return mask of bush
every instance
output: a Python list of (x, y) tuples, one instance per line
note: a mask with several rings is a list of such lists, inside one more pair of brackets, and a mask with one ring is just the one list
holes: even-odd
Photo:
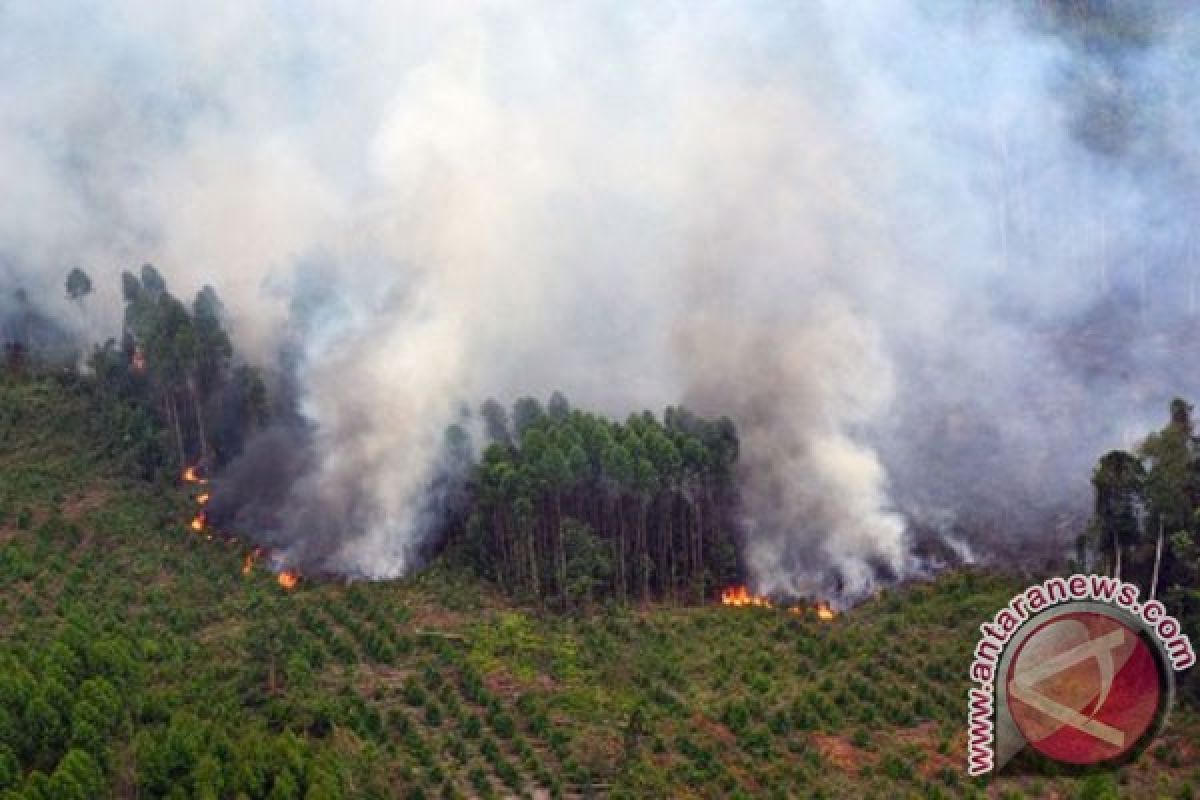
[(17, 785), (21, 777), (20, 765), (14, 753), (5, 744), (0, 744), (0, 790), (11, 788)]
[(882, 768), (885, 775), (894, 780), (899, 781), (908, 781), (912, 779), (913, 775), (912, 766), (905, 761), (893, 755), (889, 755), (882, 761)]
[(1119, 800), (1120, 794), (1115, 780), (1111, 774), (1105, 773), (1096, 773), (1089, 776), (1082, 781), (1076, 794), (1077, 800)]
[(405, 685), (404, 692), (404, 696), (406, 701), (410, 706), (419, 707), (425, 703), (426, 697), (424, 689), (410, 676)]

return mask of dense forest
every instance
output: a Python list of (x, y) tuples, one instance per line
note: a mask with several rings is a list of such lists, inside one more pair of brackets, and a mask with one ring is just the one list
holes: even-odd
[(490, 442), (471, 473), (469, 510), (463, 537), (463, 555), (485, 575), (523, 596), (556, 598), (562, 608), (606, 596), (622, 602), (654, 597), (698, 601), (736, 577), (737, 568), (733, 535), (736, 494), (733, 469), (738, 453), (737, 433), (730, 419), (706, 420), (683, 408), (667, 408), (661, 421), (649, 411), (631, 415), (623, 425), (570, 407), (563, 394), (555, 392), (544, 407), (535, 398), (521, 398), (513, 405), (511, 421), (503, 405), (489, 399), (480, 410)]

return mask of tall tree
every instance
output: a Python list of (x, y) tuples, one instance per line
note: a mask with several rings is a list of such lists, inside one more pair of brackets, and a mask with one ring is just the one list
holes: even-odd
[(69, 299), (80, 304), (86, 296), (91, 293), (93, 286), (90, 278), (80, 267), (75, 267), (67, 274), (65, 285), (67, 295)]
[(1111, 543), (1113, 558), (1113, 575), (1120, 578), (1122, 549), (1137, 543), (1141, 536), (1141, 510), (1143, 506), (1143, 486), (1146, 473), (1137, 458), (1127, 452), (1114, 450), (1102, 457), (1093, 474), (1092, 483), (1095, 490), (1095, 513), (1094, 520), (1101, 540)]
[(202, 457), (205, 461), (211, 462), (213, 455), (205, 421), (207, 400), (214, 394), (225, 377), (232, 354), (232, 344), (222, 325), (222, 305), (214, 290), (209, 286), (204, 286), (193, 301), (189, 363), (185, 366), (185, 379), (196, 422)]
[(486, 435), (489, 441), (498, 443), (507, 446), (512, 444), (512, 437), (509, 430), (508, 414), (504, 406), (493, 398), (488, 398), (481, 407), (481, 415), (484, 421)]
[(513, 435), (518, 439), (522, 439), (528, 429), (545, 415), (541, 404), (536, 398), (528, 397), (521, 397), (514, 404), (512, 414)]
[(566, 398), (561, 392), (556, 390), (551, 395), (547, 403), (546, 414), (554, 421), (560, 423), (566, 421), (570, 411), (570, 407)]

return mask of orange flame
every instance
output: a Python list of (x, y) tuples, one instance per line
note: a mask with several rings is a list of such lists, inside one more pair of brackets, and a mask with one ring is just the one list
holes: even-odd
[(248, 577), (252, 572), (256, 562), (262, 553), (261, 548), (256, 548), (245, 556), (242, 569), (242, 575)]
[(144, 354), (139, 346), (135, 346), (131, 361), (131, 368), (135, 373), (140, 374), (144, 372), (146, 367), (146, 362)]
[(299, 583), (300, 577), (297, 572), (290, 570), (284, 570), (278, 574), (277, 579), (279, 586), (288, 591), (293, 590)]
[[(732, 586), (721, 591), (721, 603), (726, 606), (735, 607), (775, 608), (774, 603), (766, 596), (752, 594), (745, 586)], [(819, 620), (827, 622), (835, 619), (836, 613), (827, 601), (818, 601), (813, 605), (800, 604), (783, 607), (788, 613), (800, 616), (805, 615), (809, 610), (813, 610)]]
[(202, 511), (193, 518), (190, 524), (192, 530), (197, 533), (203, 532), (206, 526), (206, 514)]
[(210, 498), (210, 493), (205, 492), (196, 496), (196, 501), (199, 505), (203, 505), (207, 504)]
[(723, 605), (737, 607), (754, 607), (771, 608), (772, 604), (768, 597), (751, 594), (745, 586), (736, 586), (724, 589), (721, 594), (721, 601)]
[(193, 465), (186, 467), (182, 474), (182, 481), (189, 483), (194, 483), (203, 485), (208, 483), (207, 479), (206, 479), (200, 475), (198, 467)]

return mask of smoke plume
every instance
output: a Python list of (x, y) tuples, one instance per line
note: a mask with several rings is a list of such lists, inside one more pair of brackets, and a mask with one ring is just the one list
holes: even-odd
[(86, 309), (47, 299), (66, 327), (103, 340), (119, 326), (118, 271), (151, 260), (182, 295), (212, 283), (231, 315), (234, 339), (253, 361), (280, 367), (296, 393), (295, 413), (251, 445), (214, 491), (213, 508), (296, 559), (367, 577), (396, 576), (411, 567), (430, 528), (428, 489), (438, 473), (444, 427), (482, 399), (564, 391), (576, 404), (616, 415), (678, 403), (733, 418), (741, 432), (746, 560), (760, 591), (856, 593), (923, 568), (914, 532), (932, 529), (959, 552), (1052, 555), (1068, 547), (1087, 508), (1089, 464), (1158, 421), (1170, 395), (1197, 389), (1190, 334), (1197, 326), (1195, 64), (1200, 18), (1170, 3), (1115, 2), (1084, 12), (1064, 0), (997, 8), (991, 4), (907, 2), (608, 4), (485, 1), (466, 10), (428, 2), (188, 4), (84, 1), (0, 5), (0, 166), (11, 199), (0, 218), (0, 276), (58, 299), (67, 269), (80, 264), (99, 290)]

